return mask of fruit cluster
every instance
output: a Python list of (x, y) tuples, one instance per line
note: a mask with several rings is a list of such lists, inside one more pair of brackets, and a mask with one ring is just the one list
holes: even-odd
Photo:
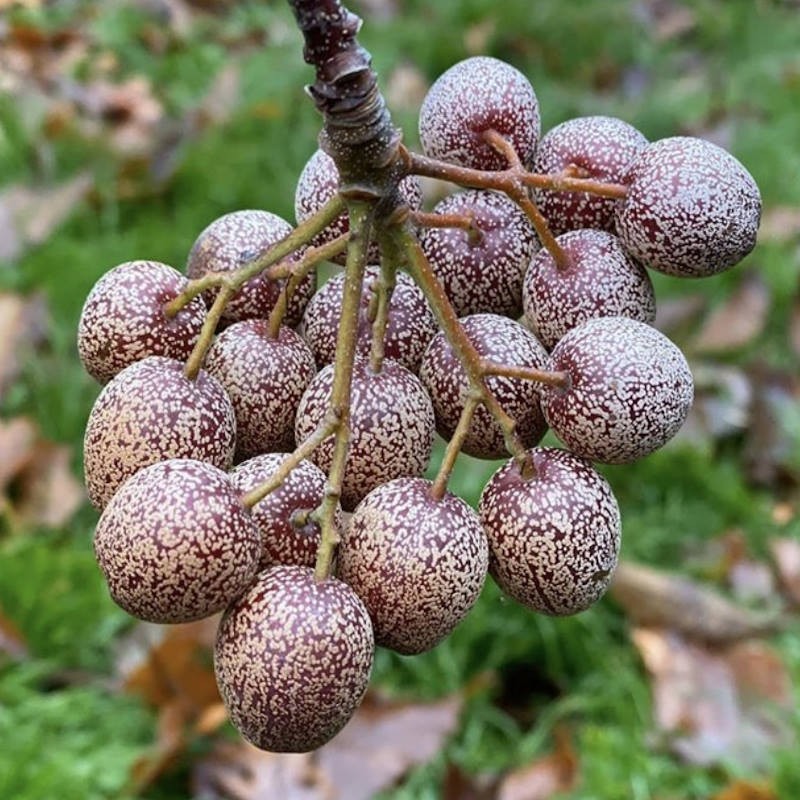
[[(483, 57), (460, 62), (437, 79), (421, 107), (419, 129), (424, 156), (403, 152), (394, 205), (383, 214), (372, 242), (345, 214), (335, 161), (320, 150), (309, 160), (296, 189), (297, 227), (266, 211), (239, 210), (210, 223), (190, 249), (185, 275), (162, 263), (132, 260), (109, 271), (91, 290), (80, 320), (77, 345), (86, 370), (104, 385), (89, 416), (85, 438), (85, 477), (90, 499), (101, 513), (95, 536), (95, 554), (116, 603), (136, 617), (158, 623), (186, 622), (224, 611), (214, 652), (218, 684), (234, 725), (257, 747), (279, 751), (312, 750), (337, 734), (367, 690), (375, 644), (412, 655), (435, 647), (470, 612), (489, 573), (508, 596), (539, 612), (563, 616), (589, 608), (609, 585), (620, 547), (620, 510), (609, 485), (592, 463), (629, 463), (663, 446), (681, 427), (693, 398), (693, 378), (681, 351), (652, 325), (656, 305), (648, 270), (699, 278), (731, 267), (753, 248), (760, 215), (760, 192), (738, 160), (707, 141), (679, 136), (650, 143), (627, 122), (602, 116), (568, 120), (541, 137), (538, 101), (527, 78), (507, 63)], [(457, 453), (505, 461), (485, 486), (477, 511), (446, 488)], [(466, 187), (424, 211), (417, 174), (443, 178)], [(347, 271), (316, 290), (315, 267), (323, 258), (339, 260), (347, 246)], [(436, 432), (449, 443), (435, 479), (425, 478)], [(564, 448), (538, 446), (549, 428)]]

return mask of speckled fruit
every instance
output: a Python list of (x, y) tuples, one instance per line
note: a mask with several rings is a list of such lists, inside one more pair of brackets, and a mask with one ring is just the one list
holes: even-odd
[[(228, 213), (210, 223), (199, 235), (192, 247), (187, 260), (186, 273), (191, 278), (199, 278), (209, 272), (225, 272), (234, 270), (265, 252), (273, 245), (292, 232), (292, 227), (286, 220), (271, 212), (251, 209)], [(285, 281), (270, 281), (263, 273), (248, 281), (230, 301), (223, 314), (222, 321), (227, 324), (246, 319), (268, 317), (279, 297)], [(312, 272), (298, 287), (290, 302), (286, 317), (287, 324), (293, 326), (299, 322), (306, 305), (316, 286), (316, 275)], [(209, 307), (216, 295), (216, 291), (208, 291), (204, 296)]]
[[(559, 173), (570, 167), (576, 167), (582, 172), (579, 176), (609, 183), (623, 183), (629, 166), (649, 141), (636, 128), (621, 119), (605, 116), (588, 116), (568, 120), (556, 126), (543, 136), (537, 149), (533, 171), (540, 173)], [(535, 199), (555, 235), (582, 228), (592, 228), (613, 231), (616, 200), (582, 192), (558, 192), (547, 190), (536, 190)]]
[(127, 366), (150, 355), (160, 355), (183, 360), (188, 358), (199, 336), (207, 310), (201, 298), (195, 298), (176, 315), (168, 318), (163, 308), (182, 292), (188, 281), (179, 271), (161, 262), (138, 260), (121, 264), (106, 272), (93, 287), (85, 301), (78, 325), (77, 343), (79, 356), (87, 372), (101, 383), (105, 383)]
[(195, 381), (185, 378), (183, 362), (159, 356), (151, 356), (127, 367), (108, 383), (97, 398), (89, 416), (84, 436), (84, 471), (89, 500), (99, 509), (104, 508), (118, 487), (138, 470), (157, 462), (173, 458), (193, 458), (226, 470), (230, 468), (235, 446), (235, 417), (231, 401), (218, 381), (202, 370)]
[(240, 461), (261, 453), (291, 450), (294, 445), (294, 417), (301, 397), (316, 372), (314, 357), (304, 340), (292, 329), (282, 326), (276, 338), (270, 336), (268, 322), (263, 320), (244, 320), (232, 325), (219, 334), (208, 352), (205, 367), (222, 385), (230, 397), (236, 417), (236, 460)]
[[(327, 477), (322, 470), (310, 461), (303, 459), (289, 474), (280, 486), (254, 505), (251, 510), (253, 520), (261, 532), (263, 542), (260, 565), (262, 569), (277, 564), (292, 564), (304, 566), (314, 566), (320, 538), (320, 529), (318, 524), (308, 519), (304, 513), (312, 511), (323, 502)], [(288, 455), (281, 453), (269, 453), (253, 457), (239, 465), (230, 473), (231, 481), (238, 491), (245, 494), (271, 478)], [(341, 528), (341, 517), (337, 514), (337, 522)]]
[(362, 599), (372, 619), (376, 643), (406, 655), (418, 654), (434, 647), (454, 629), (476, 602), (484, 582), (488, 565), (488, 546), (478, 515), (466, 502), (448, 492), (439, 500), (431, 495), (431, 482), (421, 478), (400, 478), (377, 487), (356, 507), (338, 552), (338, 574)]
[(643, 457), (659, 448), (675, 435), (685, 420), (693, 399), (693, 379), (685, 357), (667, 337), (649, 325), (626, 317), (601, 317), (587, 321), (566, 334), (552, 351), (549, 366), (551, 370), (568, 372), (571, 384), (566, 388), (542, 387), (542, 410), (554, 433), (573, 452), (590, 460), (608, 463), (627, 463)]
[(553, 448), (535, 448), (529, 452), (536, 469), (535, 477), (523, 479), (515, 462), (510, 461), (494, 474), (485, 487), (480, 500), (479, 513), (490, 547), (490, 573), (504, 593), (531, 609), (553, 615), (569, 615), (585, 610), (598, 600), (607, 588), (617, 564), (621, 533), (619, 507), (608, 483), (588, 462), (565, 451)]
[(349, 586), (334, 578), (316, 582), (311, 568), (295, 566), (276, 566), (260, 573), (245, 595), (228, 608), (219, 627), (214, 653), (214, 664), (219, 690), (234, 726), (256, 747), (273, 752), (307, 752), (321, 747), (344, 727), (362, 700), (368, 684), (374, 655), (374, 642), (370, 618), (361, 601)]
[(209, 464), (190, 459), (173, 459), (154, 464), (136, 473), (121, 486), (101, 515), (94, 538), (95, 553), (115, 603), (137, 618), (156, 623), (181, 623), (203, 618), (221, 611), (245, 590), (255, 575), (261, 548), (261, 537), (226, 473)]
[(484, 140), (483, 134), (491, 128), (510, 140), (523, 164), (531, 164), (540, 134), (541, 123), (537, 98), (531, 84), (523, 74), (509, 64), (492, 57), (478, 56), (465, 59), (446, 70), (432, 85), (421, 106), (419, 117), (420, 142), (426, 155), (471, 168), (490, 170), (505, 169), (507, 160)]
[[(384, 341), (384, 356), (394, 359), (413, 372), (417, 372), (426, 346), (437, 330), (435, 318), (421, 290), (407, 273), (398, 272), (389, 305), (389, 315)], [(322, 367), (334, 360), (340, 319), (345, 275), (340, 273), (330, 279), (311, 299), (304, 315), (301, 330), (315, 357), (318, 366)], [(370, 307), (377, 297), (374, 287), (379, 279), (380, 269), (372, 265), (366, 269), (358, 321), (357, 348), (362, 355), (369, 355), (372, 339), (372, 324), (369, 317)]]
[[(295, 192), (295, 214), (298, 224), (303, 222), (323, 207), (339, 189), (339, 174), (333, 158), (319, 148), (309, 159), (300, 174)], [(399, 183), (398, 189), (403, 200), (411, 209), (421, 208), (422, 200), (421, 185), (417, 176), (409, 175)], [(328, 227), (312, 240), (311, 244), (317, 246), (331, 241), (349, 230), (349, 222), (346, 213), (342, 213)], [(380, 255), (377, 243), (371, 242), (368, 252), (368, 260), (374, 263), (378, 262)], [(340, 264), (345, 264), (345, 253), (330, 260)]]
[(654, 321), (656, 309), (654, 289), (647, 271), (627, 254), (617, 237), (610, 233), (589, 228), (569, 232), (557, 237), (557, 242), (567, 255), (570, 266), (561, 270), (549, 252), (543, 249), (533, 258), (526, 273), (523, 288), (523, 304), (525, 319), (548, 350), (552, 348), (565, 333), (588, 319), (600, 316), (626, 316), (648, 323)]
[[(418, 476), (426, 469), (431, 455), (434, 433), (434, 414), (430, 399), (418, 378), (398, 363), (386, 359), (380, 372), (372, 372), (366, 359), (358, 357), (355, 362), (351, 398), (351, 440), (344, 477), (341, 500), (343, 509), (350, 511), (375, 487), (397, 477)], [(312, 381), (300, 403), (295, 424), (296, 441), (300, 444), (315, 431), (328, 410), (333, 382), (334, 364), (321, 370)], [(326, 472), (330, 467), (333, 451), (333, 437), (328, 437), (310, 458)]]
[(733, 266), (755, 247), (761, 212), (760, 192), (752, 176), (739, 161), (725, 150), (705, 140), (689, 137), (674, 137), (656, 141), (644, 149), (630, 167), (626, 180), (629, 186), (627, 197), (618, 206), (616, 212), (617, 231), (626, 249), (646, 266), (668, 274), (686, 277), (702, 277), (716, 274)]
[(428, 228), (420, 235), (420, 244), (458, 316), (487, 312), (518, 318), (522, 310), (522, 281), (531, 259), (539, 248), (538, 240), (525, 214), (510, 200), (499, 193), (479, 190), (467, 190), (447, 197), (435, 206), (434, 213), (471, 215), (481, 233), (475, 241), (468, 232), (459, 228)]
[[(434, 338), (426, 351), (420, 371), (420, 377), (432, 400), (438, 433), (445, 439), (450, 439), (457, 426), (469, 392), (469, 382), (465, 371), (441, 331)], [(497, 363), (514, 366), (544, 369), (547, 361), (547, 353), (534, 334), (515, 321), (495, 314), (477, 314), (460, 319), (464, 331), (481, 356)], [(540, 406), (538, 384), (517, 378), (489, 376), (485, 382), (502, 407), (517, 423), (517, 433), (525, 447), (531, 447), (539, 442), (547, 428)], [(486, 407), (481, 405), (475, 411), (462, 451), (477, 458), (496, 459), (507, 456), (502, 430)]]

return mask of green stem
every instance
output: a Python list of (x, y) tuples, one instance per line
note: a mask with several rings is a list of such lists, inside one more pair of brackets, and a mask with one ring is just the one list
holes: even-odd
[(370, 367), (373, 372), (380, 372), (385, 355), (385, 337), (388, 324), (391, 298), (396, 282), (396, 267), (389, 259), (383, 258), (381, 264), (380, 274), (375, 290), (377, 300), (374, 319), (372, 321), (372, 336), (370, 354)]
[(482, 373), (487, 376), (491, 375), (536, 382), (557, 388), (569, 388), (571, 378), (568, 372), (539, 370), (532, 367), (519, 366), (504, 364), (482, 359)]
[(224, 285), (220, 290), (206, 316), (198, 339), (184, 366), (184, 373), (187, 378), (192, 381), (196, 379), (201, 369), (206, 355), (213, 342), (217, 327), (227, 304), (236, 291), (232, 286)]
[(335, 434), (334, 448), (326, 486), (325, 496), (316, 515), (321, 532), (314, 575), (317, 581), (326, 580), (331, 574), (335, 550), (340, 538), (335, 519), (343, 482), (350, 439), (350, 399), (357, 340), (358, 320), (364, 274), (373, 218), (373, 205), (367, 202), (355, 200), (348, 203), (350, 237), (348, 243), (340, 322), (337, 338), (333, 383), (329, 408), (339, 421)]
[(469, 431), (473, 416), (481, 401), (480, 393), (471, 391), (468, 395), (456, 428), (448, 443), (442, 462), (430, 490), (430, 495), (433, 499), (440, 500), (444, 497), (458, 455)]

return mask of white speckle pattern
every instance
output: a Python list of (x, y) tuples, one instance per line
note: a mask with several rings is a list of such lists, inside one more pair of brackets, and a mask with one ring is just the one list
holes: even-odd
[[(630, 164), (649, 142), (635, 127), (620, 119), (606, 116), (587, 116), (568, 120), (555, 127), (543, 136), (536, 153), (533, 172), (558, 173), (573, 165), (585, 170), (590, 178), (610, 183), (623, 183)], [(536, 190), (534, 196), (540, 210), (545, 216), (554, 235), (582, 228), (592, 228), (615, 232), (614, 215), (616, 200), (582, 192), (557, 192), (549, 190)]]
[[(430, 399), (418, 378), (399, 364), (386, 358), (380, 372), (374, 373), (366, 360), (357, 356), (354, 368), (351, 399), (351, 440), (344, 477), (341, 500), (342, 508), (349, 512), (375, 487), (397, 477), (420, 476), (427, 467), (432, 449), (434, 434), (434, 414)], [(304, 394), (298, 409), (295, 426), (296, 441), (300, 444), (315, 430), (328, 410), (333, 382), (334, 365), (328, 365), (317, 374)], [(333, 454), (334, 437), (328, 437), (310, 458), (327, 473)]]
[[(398, 272), (389, 305), (389, 315), (384, 342), (384, 355), (400, 363), (412, 372), (418, 372), (424, 351), (437, 329), (435, 318), (422, 291), (406, 273)], [(334, 361), (340, 319), (345, 273), (339, 273), (331, 278), (310, 300), (299, 329), (315, 356), (317, 366), (322, 367)], [(365, 356), (369, 355), (372, 339), (372, 325), (368, 317), (370, 302), (376, 296), (372, 288), (379, 278), (380, 267), (370, 266), (366, 269), (359, 311), (357, 341), (358, 352)]]
[(523, 304), (525, 320), (547, 349), (552, 349), (565, 333), (588, 319), (600, 316), (626, 316), (652, 324), (656, 311), (655, 295), (649, 273), (626, 253), (617, 237), (608, 232), (591, 229), (582, 229), (559, 235), (556, 240), (570, 259), (570, 268), (560, 269), (548, 251), (540, 250), (533, 259), (526, 273), (523, 289)]
[(195, 382), (185, 378), (183, 362), (159, 356), (151, 356), (127, 367), (108, 383), (97, 398), (88, 419), (84, 440), (84, 471), (89, 500), (101, 511), (123, 481), (144, 467), (170, 458), (192, 458), (210, 463), (225, 471), (231, 467), (235, 444), (235, 417), (231, 401), (218, 381), (201, 369)]
[[(260, 565), (261, 569), (278, 564), (293, 564), (303, 566), (314, 566), (320, 538), (320, 529), (317, 523), (309, 521), (302, 525), (295, 524), (295, 512), (315, 510), (324, 500), (326, 474), (309, 460), (302, 460), (289, 474), (280, 486), (252, 507), (252, 518), (262, 533), (263, 546)], [(281, 453), (269, 453), (253, 457), (237, 466), (231, 473), (231, 480), (236, 489), (244, 494), (270, 479), (288, 455)], [(337, 511), (337, 526), (342, 529), (341, 514)]]
[(422, 147), (427, 156), (472, 168), (487, 170), (499, 170), (507, 167), (506, 159), (482, 139), (483, 134), (491, 128), (510, 140), (524, 165), (531, 165), (540, 134), (541, 124), (537, 97), (528, 79), (510, 64), (492, 57), (476, 56), (457, 63), (444, 72), (429, 89), (419, 112), (419, 134)]
[(108, 504), (98, 523), (94, 540), (96, 558), (106, 578), (111, 596), (127, 612), (143, 620), (158, 623), (182, 623), (203, 618), (223, 610), (246, 589), (256, 572), (261, 546), (261, 537), (226, 473), (209, 464), (190, 459), (174, 459), (157, 463), (139, 471), (123, 484)]
[(374, 642), (370, 618), (361, 601), (349, 586), (334, 578), (317, 582), (310, 567), (276, 566), (260, 573), (246, 594), (229, 607), (220, 623), (214, 653), (214, 665), (219, 690), (234, 726), (256, 747), (272, 752), (307, 752), (321, 747), (342, 729), (360, 704), (367, 688), (374, 655)]
[(159, 262), (139, 260), (121, 264), (106, 272), (96, 283), (86, 298), (78, 325), (77, 345), (80, 358), (86, 371), (100, 383), (106, 383), (128, 365), (151, 355), (160, 355), (183, 360), (188, 358), (198, 338), (205, 318), (206, 308), (201, 298), (195, 298), (174, 317), (168, 318), (164, 312), (164, 306), (178, 296), (188, 284), (187, 278), (172, 267)]
[(608, 463), (628, 463), (643, 457), (661, 447), (675, 435), (685, 420), (693, 400), (693, 379), (685, 358), (679, 349), (663, 334), (647, 324), (624, 317), (601, 317), (587, 321), (566, 334), (551, 352), (549, 369), (569, 373), (571, 384), (565, 389), (542, 387), (542, 410), (554, 433), (573, 452), (590, 460)]
[[(200, 234), (192, 247), (187, 260), (186, 273), (190, 278), (198, 278), (210, 272), (225, 272), (234, 270), (265, 252), (273, 245), (291, 233), (293, 229), (288, 222), (272, 212), (257, 210), (240, 210), (223, 215), (208, 225)], [(285, 281), (271, 281), (262, 274), (248, 281), (228, 303), (222, 317), (222, 323), (228, 324), (246, 319), (268, 317), (279, 297)], [(316, 275), (313, 271), (300, 283), (289, 304), (286, 321), (290, 327), (299, 323), (306, 304), (316, 288)], [(203, 294), (209, 308), (217, 292), (212, 290)]]
[[(333, 158), (318, 148), (306, 163), (299, 177), (295, 192), (295, 216), (298, 224), (304, 221), (318, 211), (335, 195), (339, 187), (339, 173)], [(422, 193), (421, 184), (417, 176), (409, 175), (399, 183), (398, 189), (403, 200), (411, 209), (419, 209), (422, 204)], [(317, 246), (331, 241), (349, 230), (348, 215), (344, 212), (311, 241), (311, 245)], [(380, 256), (377, 242), (370, 242), (367, 259), (371, 262), (378, 263)], [(332, 259), (335, 263), (344, 264), (347, 256), (343, 253)]]
[[(477, 314), (460, 319), (464, 331), (481, 356), (501, 364), (531, 368), (544, 369), (548, 358), (547, 353), (534, 334), (515, 321), (495, 314)], [(456, 428), (469, 392), (469, 382), (466, 374), (444, 335), (441, 331), (432, 341), (425, 354), (419, 375), (432, 400), (439, 434), (449, 441)], [(524, 446), (531, 447), (539, 442), (547, 428), (540, 406), (538, 383), (530, 381), (500, 376), (488, 376), (486, 383), (502, 407), (517, 422), (517, 432)], [(486, 407), (481, 405), (475, 411), (462, 451), (476, 458), (499, 459), (508, 456), (502, 430)]]
[(646, 266), (667, 274), (686, 277), (705, 277), (724, 271), (737, 263), (754, 248), (761, 214), (761, 196), (754, 179), (741, 163), (727, 151), (705, 140), (689, 137), (673, 137), (654, 142), (644, 149), (633, 163), (626, 178), (629, 188), (627, 197), (618, 206), (616, 212), (617, 231), (626, 249)]
[(304, 340), (292, 329), (282, 326), (276, 339), (270, 338), (267, 320), (246, 320), (232, 325), (219, 334), (206, 355), (205, 369), (220, 382), (230, 397), (236, 417), (236, 460), (240, 461), (261, 453), (291, 450), (294, 445), (294, 417), (301, 397), (316, 372), (314, 357)]
[(496, 192), (477, 190), (466, 190), (446, 197), (435, 206), (434, 213), (472, 215), (482, 234), (479, 242), (471, 243), (468, 232), (459, 228), (427, 228), (420, 234), (420, 244), (458, 316), (487, 312), (518, 318), (522, 310), (522, 285), (525, 272), (540, 243), (526, 216), (511, 200)]
[(351, 586), (363, 601), (373, 621), (376, 643), (406, 655), (422, 653), (438, 645), (469, 612), (480, 594), (488, 568), (488, 546), (477, 513), (458, 497), (447, 492), (440, 501), (430, 496), (431, 482), (421, 478), (400, 478), (377, 487), (356, 508), (338, 551), (337, 561), (339, 577)]
[(551, 615), (571, 615), (587, 609), (601, 597), (608, 587), (618, 562), (621, 532), (619, 507), (608, 483), (588, 462), (568, 452), (554, 448), (534, 448), (531, 452), (537, 472), (533, 478), (523, 479), (515, 462), (510, 461), (495, 473), (484, 488), (479, 505), (480, 517), (489, 542), (490, 554), (489, 571), (501, 590), (520, 603), (534, 610)]

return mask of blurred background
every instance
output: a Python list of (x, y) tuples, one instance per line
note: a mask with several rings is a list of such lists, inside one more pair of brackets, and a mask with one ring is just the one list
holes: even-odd
[[(652, 140), (678, 133), (705, 137), (731, 150), (753, 172), (764, 197), (764, 215), (758, 248), (735, 270), (699, 283), (655, 275), (660, 326), (687, 354), (697, 381), (697, 402), (682, 435), (636, 467), (603, 468), (622, 506), (624, 562), (609, 598), (579, 617), (558, 620), (527, 613), (489, 585), (469, 618), (434, 652), (410, 659), (379, 652), (368, 702), (342, 735), (316, 755), (286, 757), (260, 753), (242, 744), (225, 720), (209, 665), (213, 623), (163, 628), (135, 623), (111, 603), (92, 555), (91, 536), (97, 517), (85, 499), (80, 476), (82, 429), (99, 388), (82, 372), (73, 342), (83, 300), (98, 277), (117, 263), (144, 257), (182, 268), (195, 236), (216, 216), (242, 208), (265, 208), (293, 221), (294, 181), (316, 145), (319, 121), (302, 88), (312, 78), (285, 3), (172, 0), (0, 0), (0, 738), (0, 797), (16, 800), (347, 798), (482, 800), (701, 798), (732, 800), (800, 797), (798, 682), (800, 678), (800, 294), (800, 4), (786, 0), (469, 0), (437, 4), (413, 0), (370, 0), (351, 4), (366, 20), (362, 34), (407, 145), (416, 146), (416, 112), (428, 86), (446, 67), (471, 54), (490, 54), (511, 62), (528, 75), (539, 97), (545, 130), (574, 115), (605, 114), (623, 117)], [(496, 464), (462, 459), (452, 487), (473, 504)]]

